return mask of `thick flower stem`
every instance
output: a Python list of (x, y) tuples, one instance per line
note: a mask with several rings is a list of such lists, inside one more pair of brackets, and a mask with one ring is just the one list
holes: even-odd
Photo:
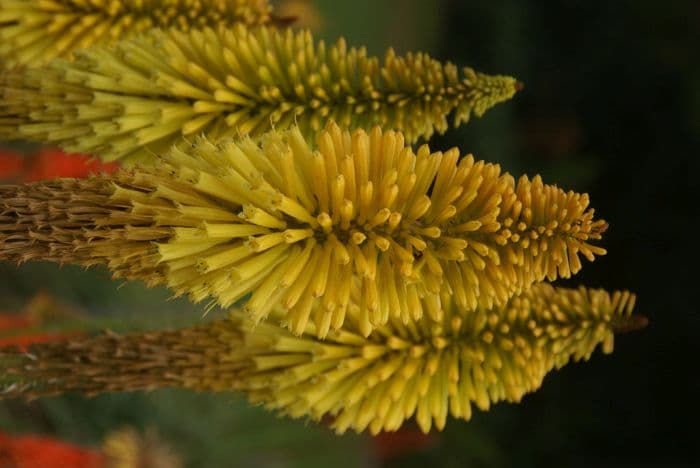
[(444, 288), (454, 296), (457, 309), (466, 313), (480, 307), (491, 309), (540, 281), (568, 277), (582, 269), (580, 254), (590, 260), (606, 251), (596, 245), (608, 224), (595, 218), (586, 195), (566, 191), (523, 176), (517, 182), (496, 165), (461, 156), (457, 150), (432, 154), (426, 145), (413, 152), (400, 133), (380, 130), (347, 132), (332, 124), (317, 136), (319, 150), (313, 150), (298, 130), (268, 132), (258, 143), (248, 139), (213, 143), (205, 138), (169, 151), (154, 167), (121, 172), (113, 176), (0, 187), (0, 259), (19, 262), (35, 260), (107, 266), (117, 278), (140, 279), (151, 285), (163, 284), (196, 302), (208, 299), (225, 308), (252, 293), (245, 308), (256, 322), (266, 317), (279, 302), (288, 313), (283, 320), (297, 335), (309, 320), (316, 321), (320, 337), (342, 326), (351, 295), (361, 291), (361, 326), (364, 336), (394, 315), (405, 322), (426, 315), (433, 321), (441, 320), (441, 292)]
[(182, 139), (204, 134), (211, 140), (248, 134), (257, 136), (273, 128), (281, 130), (296, 124), (307, 138), (312, 136), (332, 118), (347, 127), (368, 129), (377, 124), (402, 131), (409, 142), (428, 138), (435, 132), (445, 132), (450, 117), (455, 126), (468, 121), (472, 115), (480, 116), (493, 106), (512, 97), (519, 85), (512, 77), (488, 75), (466, 68), (461, 71), (451, 63), (443, 64), (422, 53), (398, 56), (390, 49), (382, 60), (367, 55), (364, 49), (348, 48), (342, 39), (330, 47), (314, 40), (310, 33), (239, 25), (229, 28), (157, 31), (110, 46), (96, 46), (76, 53), (76, 61), (55, 60), (42, 68), (28, 68), (6, 72), (0, 79), (0, 137), (25, 139), (56, 144), (67, 150), (130, 163), (152, 161), (154, 153), (163, 152)]
[(334, 416), (333, 426), (338, 432), (369, 429), (373, 433), (397, 430), (405, 420), (414, 417), (425, 433), (434, 425), (442, 430), (448, 415), (469, 420), (473, 406), (484, 411), (498, 401), (519, 402), (524, 395), (539, 388), (546, 374), (572, 361), (587, 360), (599, 345), (606, 354), (612, 351), (616, 323), (633, 320), (634, 295), (624, 291), (609, 294), (601, 290), (555, 288), (543, 282), (494, 310), (477, 309), (467, 316), (460, 315), (448, 293), (443, 296), (443, 319), (436, 324), (425, 320), (405, 323), (394, 317), (364, 338), (360, 327), (361, 311), (356, 297), (349, 308), (345, 328), (330, 332), (325, 340), (318, 340), (315, 325), (309, 322), (300, 337), (269, 323), (255, 324), (236, 311), (227, 319), (185, 329), (119, 336), (111, 333), (67, 342), (31, 346), (29, 355), (0, 350), (3, 374), (15, 380), (5, 386), (3, 398), (34, 398), (72, 391), (89, 394), (113, 391), (133, 391), (177, 386), (202, 391), (243, 391), (251, 401), (294, 417), (310, 417), (318, 421), (327, 415)]

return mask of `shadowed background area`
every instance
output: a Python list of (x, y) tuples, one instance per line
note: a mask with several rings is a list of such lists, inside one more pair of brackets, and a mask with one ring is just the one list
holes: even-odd
[[(329, 41), (343, 34), (351, 45), (366, 45), (370, 53), (381, 54), (390, 45), (400, 52), (417, 50), (486, 72), (512, 74), (526, 84), (514, 100), (496, 107), (483, 118), (431, 140), (431, 147), (443, 150), (455, 145), (481, 159), (497, 162), (514, 175), (541, 173), (546, 181), (589, 194), (599, 216), (611, 223), (604, 242), (609, 254), (588, 265), (567, 284), (637, 291), (637, 312), (650, 318), (647, 329), (618, 337), (614, 353), (549, 374), (540, 392), (527, 396), (520, 405), (498, 404), (487, 413), (476, 412), (470, 422), (450, 420), (445, 431), (425, 439), (409, 437), (376, 440), (352, 435), (337, 437), (318, 425), (278, 419), (232, 395), (214, 396), (172, 391), (130, 395), (106, 395), (90, 400), (72, 396), (27, 403), (0, 403), (0, 429), (11, 432), (40, 432), (83, 444), (97, 444), (106, 432), (126, 423), (139, 428), (155, 426), (191, 466), (426, 466), (575, 466), (646, 467), (691, 466), (695, 452), (693, 432), (684, 430), (700, 417), (697, 400), (700, 378), (694, 370), (700, 320), (693, 298), (695, 249), (689, 225), (697, 216), (698, 149), (700, 141), (700, 61), (696, 58), (700, 37), (700, 5), (693, 0), (665, 2), (627, 0), (615, 2), (493, 0), (489, 2), (400, 0), (284, 0), (277, 3)], [(110, 326), (122, 330), (174, 326), (199, 320), (203, 311), (181, 300), (166, 302), (169, 293), (130, 282), (120, 287), (105, 272), (38, 264), (17, 267), (0, 264), (0, 307), (7, 311), (19, 310), (42, 287), (56, 299), (94, 315), (111, 317)]]

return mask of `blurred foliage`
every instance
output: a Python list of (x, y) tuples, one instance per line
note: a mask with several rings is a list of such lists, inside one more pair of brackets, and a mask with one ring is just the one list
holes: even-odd
[[(530, 0), (461, 1), (387, 0), (316, 0), (322, 20), (319, 34), (332, 42), (339, 34), (377, 54), (391, 44), (400, 52), (423, 49), (437, 57), (492, 73), (508, 73), (521, 79), (527, 87), (513, 100), (463, 128), (432, 140), (433, 148), (458, 146), (486, 160), (500, 162), (510, 173), (540, 173), (568, 188), (589, 192), (600, 215), (612, 223), (606, 238), (607, 257), (587, 267), (573, 282), (593, 287), (624, 288), (639, 292), (639, 312), (650, 317), (650, 326), (642, 332), (618, 338), (613, 356), (596, 356), (588, 363), (569, 367), (546, 378), (543, 388), (517, 405), (497, 405), (488, 414), (476, 413), (469, 423), (451, 420), (435, 443), (385, 462), (385, 466), (592, 466), (637, 467), (693, 466), (696, 460), (693, 424), (700, 416), (697, 400), (700, 377), (687, 362), (700, 352), (700, 315), (693, 297), (695, 244), (688, 226), (698, 215), (697, 203), (700, 138), (700, 4), (696, 0), (591, 2), (576, 0), (541, 2)], [(322, 427), (279, 419), (234, 397), (163, 391), (149, 394), (107, 395), (93, 399), (71, 397), (0, 405), (0, 428), (56, 434), (72, 441), (97, 444), (106, 431), (129, 422), (138, 428), (153, 426), (186, 457), (189, 466), (364, 466), (378, 463), (366, 438), (354, 436), (335, 437)], [(202, 311), (182, 301), (163, 302), (169, 293), (130, 282), (119, 288), (104, 272), (35, 264), (20, 267), (0, 264), (0, 296), (3, 308), (16, 307), (40, 287), (97, 315), (125, 314), (124, 329), (136, 328), (139, 320), (151, 318), (158, 327), (176, 319), (199, 321)]]
[(364, 466), (366, 454), (361, 437), (353, 436), (339, 438), (326, 428), (278, 418), (260, 408), (251, 406), (241, 399), (226, 395), (195, 394), (177, 390), (163, 390), (146, 394), (120, 394), (104, 395), (90, 399), (74, 396), (46, 399), (27, 404), (4, 404), (0, 413), (0, 427), (10, 432), (36, 431), (53, 434), (58, 438), (87, 445), (99, 446), (101, 438), (110, 431), (127, 424), (142, 430), (156, 426), (162, 439), (173, 447), (185, 460), (186, 466), (217, 467), (237, 466), (248, 467), (324, 467), (332, 464), (338, 467)]

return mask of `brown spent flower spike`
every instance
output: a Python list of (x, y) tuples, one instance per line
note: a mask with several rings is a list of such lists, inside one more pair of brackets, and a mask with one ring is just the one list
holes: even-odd
[(443, 64), (422, 53), (397, 56), (390, 48), (383, 61), (367, 55), (365, 49), (348, 48), (343, 38), (329, 48), (321, 41), (317, 43), (309, 32), (238, 26), (230, 28), (178, 31), (155, 31), (133, 40), (123, 41), (111, 47), (98, 46), (76, 53), (76, 61), (55, 60), (46, 67), (6, 72), (0, 79), (0, 136), (12, 139), (20, 138), (55, 144), (68, 151), (95, 155), (106, 160), (121, 159), (123, 163), (151, 162), (153, 153), (165, 152), (184, 136), (204, 135), (213, 140), (249, 134), (256, 137), (274, 127), (281, 130), (297, 124), (305, 137), (311, 137), (333, 119), (347, 127), (368, 129), (375, 124), (402, 131), (410, 143), (448, 129), (447, 118), (452, 114), (455, 126), (468, 121), (471, 115), (480, 116), (497, 103), (510, 99), (519, 87), (515, 79), (505, 76), (489, 76), (467, 68), (460, 73), (454, 64)]
[(238, 23), (253, 25), (271, 22), (271, 8), (268, 0), (52, 0), (1, 0), (0, 5), (0, 63), (9, 68), (18, 65), (42, 65), (57, 57), (70, 57), (74, 50), (83, 49), (96, 44), (107, 44), (136, 36), (154, 28), (174, 28), (185, 31), (195, 28), (222, 26), (226, 27)]
[(586, 196), (543, 184), (540, 177), (515, 179), (495, 165), (460, 156), (457, 149), (432, 154), (426, 144), (416, 152), (404, 145), (403, 134), (374, 128), (371, 132), (342, 130), (332, 123), (319, 134), (315, 151), (297, 129), (269, 132), (256, 143), (250, 139), (213, 143), (205, 138), (173, 149), (153, 167), (121, 172), (114, 176), (0, 187), (0, 259), (12, 261), (44, 260), (85, 265), (107, 265), (116, 278), (141, 279), (150, 285), (165, 284), (178, 295), (187, 294), (195, 302), (210, 298), (225, 309), (252, 292), (245, 308), (256, 322), (265, 318), (278, 302), (288, 311), (285, 320), (293, 332), (300, 335), (310, 318), (318, 324), (319, 337), (342, 326), (352, 290), (361, 290), (360, 327), (364, 336), (396, 314), (404, 323), (422, 317), (424, 309), (433, 321), (442, 320), (441, 289), (453, 294), (456, 308), (464, 312), (505, 304), (510, 297), (545, 279), (567, 278), (581, 269), (580, 254), (591, 260), (606, 251), (590, 243), (598, 240), (608, 224), (595, 218)]
[(465, 317), (455, 307), (448, 292), (443, 293), (444, 314), (440, 323), (425, 321), (403, 323), (395, 315), (365, 338), (360, 327), (361, 315), (357, 301), (352, 302), (344, 329), (330, 332), (325, 340), (317, 340), (318, 331), (313, 323), (309, 323), (300, 338), (269, 322), (257, 325), (236, 312), (228, 319), (184, 329), (121, 336), (110, 333), (77, 341), (33, 346), (28, 355), (0, 352), (6, 367), (3, 373), (15, 380), (0, 393), (0, 398), (34, 398), (71, 391), (94, 394), (103, 392), (149, 390), (165, 387), (181, 387), (202, 391), (244, 391), (251, 401), (295, 418), (308, 417), (318, 421), (331, 414), (333, 427), (339, 434), (347, 430), (395, 431), (407, 420), (414, 417), (422, 430), (443, 429), (448, 416), (469, 420), (474, 406), (483, 411), (498, 401), (519, 402), (525, 394), (539, 389), (546, 374), (573, 361), (587, 360), (600, 344), (604, 353), (612, 352), (614, 332), (644, 326), (644, 319), (631, 315), (636, 297), (628, 292), (608, 293), (602, 290), (556, 288), (542, 282), (493, 311), (479, 309)]

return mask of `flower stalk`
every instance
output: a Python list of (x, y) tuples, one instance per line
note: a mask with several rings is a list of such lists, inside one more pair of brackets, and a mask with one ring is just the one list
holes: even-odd
[(105, 160), (121, 159), (126, 163), (149, 162), (153, 154), (165, 151), (182, 138), (203, 134), (212, 140), (249, 134), (257, 136), (273, 128), (281, 130), (296, 124), (307, 138), (313, 135), (332, 119), (347, 127), (368, 129), (375, 124), (402, 131), (409, 142), (429, 138), (435, 131), (444, 132), (448, 127), (447, 117), (453, 117), (455, 126), (467, 122), (472, 115), (480, 116), (496, 104), (511, 98), (520, 86), (513, 77), (491, 76), (439, 62), (422, 53), (398, 56), (390, 49), (382, 60), (368, 55), (364, 49), (348, 48), (343, 38), (331, 47), (315, 41), (309, 32), (296, 32), (237, 25), (231, 28), (157, 31), (107, 47), (99, 45), (76, 53), (75, 61), (54, 60), (45, 67), (8, 71), (0, 79), (0, 136), (56, 144), (66, 151), (96, 155)]
[(427, 314), (434, 321), (442, 320), (441, 291), (445, 288), (454, 295), (456, 307), (463, 312), (505, 304), (510, 297), (545, 279), (567, 278), (581, 269), (581, 255), (590, 260), (606, 251), (595, 244), (608, 224), (595, 218), (586, 195), (563, 190), (523, 176), (518, 181), (495, 165), (460, 156), (457, 149), (432, 153), (425, 144), (414, 154), (401, 133), (357, 130), (352, 133), (332, 124), (318, 135), (318, 150), (313, 150), (297, 129), (270, 132), (257, 142), (249, 139), (223, 141), (216, 145), (205, 138), (173, 149), (152, 166), (84, 180), (66, 179), (42, 183), (0, 187), (0, 259), (19, 262), (39, 260), (109, 267), (115, 278), (140, 279), (151, 285), (165, 284), (178, 295), (187, 294), (195, 303), (208, 298), (225, 309), (252, 293), (245, 307), (255, 322), (265, 318), (278, 302), (288, 311), (284, 322), (299, 335), (310, 319), (319, 323), (319, 336), (342, 326), (352, 292), (361, 291), (361, 328), (364, 336), (396, 314), (404, 323)]
[(363, 337), (360, 306), (353, 300), (344, 329), (330, 332), (325, 340), (318, 340), (315, 323), (308, 323), (301, 337), (270, 323), (255, 324), (239, 312), (233, 312), (229, 318), (189, 328), (121, 336), (110, 333), (65, 343), (34, 345), (26, 355), (0, 351), (6, 373), (17, 381), (4, 389), (3, 398), (33, 398), (73, 391), (90, 394), (112, 391), (148, 390), (165, 387), (182, 387), (200, 391), (243, 391), (251, 401), (294, 418), (308, 417), (317, 420), (333, 415), (332, 427), (340, 434), (348, 429), (373, 432), (398, 430), (406, 419), (415, 418), (423, 432), (444, 428), (448, 416), (469, 420), (473, 407), (485, 411), (498, 401), (519, 402), (524, 395), (538, 389), (547, 373), (572, 361), (588, 360), (597, 347), (610, 354), (617, 325), (633, 320), (634, 295), (627, 292), (608, 293), (602, 290), (556, 288), (542, 282), (494, 310), (478, 309), (471, 314), (462, 316), (448, 292), (443, 293), (443, 320), (404, 323), (395, 317)]

